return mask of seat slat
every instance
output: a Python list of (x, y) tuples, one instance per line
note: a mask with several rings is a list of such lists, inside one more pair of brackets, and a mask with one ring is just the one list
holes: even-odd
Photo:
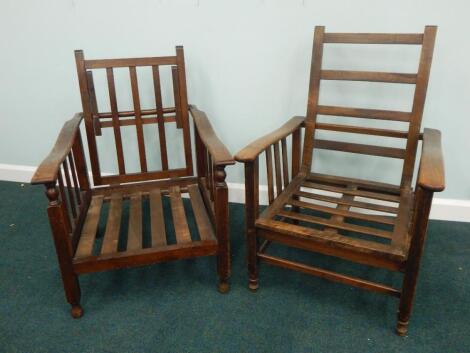
[(323, 37), (323, 42), (326, 43), (358, 44), (395, 44), (418, 45), (422, 44), (423, 40), (423, 34), (407, 33), (400, 33), (396, 34), (386, 33), (325, 33)]
[[(359, 219), (374, 222), (386, 224), (391, 225), (395, 225), (395, 218), (389, 217), (366, 214), (344, 210), (340, 208), (333, 208), (307, 202), (295, 200), (292, 199), (288, 201), (288, 204), (317, 211), (349, 218)], [(354, 200), (343, 200), (349, 202)], [(347, 196), (353, 196), (351, 195), (344, 195)]]
[(104, 196), (100, 195), (98, 196), (93, 196), (90, 203), (86, 217), (83, 227), (81, 236), (75, 254), (75, 258), (83, 257), (92, 255), (93, 246), (95, 241), (102, 206), (103, 202)]
[(387, 120), (409, 122), (412, 113), (399, 111), (381, 110), (376, 109), (354, 108), (337, 106), (333, 106), (317, 105), (317, 114), (323, 115), (340, 116), (356, 118), (363, 118), (372, 119)]
[(160, 246), (168, 244), (167, 243), (165, 225), (165, 221), (164, 217), (161, 193), (161, 189), (155, 189), (150, 192), (150, 205), (151, 231), (152, 247)]
[(278, 212), (278, 216), (283, 216), (288, 218), (306, 222), (344, 230), (349, 231), (375, 236), (388, 239), (392, 239), (392, 233), (390, 232), (377, 229), (373, 228), (344, 223), (313, 216), (298, 213), (289, 211), (284, 211), (282, 210)]
[(380, 136), (400, 138), (406, 139), (408, 136), (408, 131), (400, 131), (387, 129), (373, 128), (356, 126), (336, 124), (316, 123), (316, 129), (323, 130), (344, 132), (358, 134), (362, 134)]
[[(366, 240), (348, 236), (344, 236), (340, 234), (332, 234), (312, 228), (264, 218), (261, 218), (256, 220), (256, 226), (267, 231), (262, 233), (262, 236), (267, 239), (272, 239), (276, 241), (280, 240), (275, 233), (280, 233), (291, 236), (294, 241), (302, 239), (303, 240), (317, 242), (330, 248), (340, 248), (350, 250), (359, 253), (364, 253), (380, 257), (385, 256), (390, 259), (402, 261), (405, 254), (401, 250), (394, 248), (388, 244), (384, 244), (379, 242)], [(335, 255), (331, 253), (329, 255)]]
[(141, 192), (130, 195), (130, 201), (129, 224), (128, 229), (127, 250), (134, 250), (142, 248), (142, 203)]
[(202, 199), (198, 185), (194, 184), (188, 186), (188, 190), (193, 211), (201, 240), (211, 240), (215, 239), (214, 231), (205, 207), (204, 203)]
[(359, 190), (349, 190), (345, 188), (338, 187), (321, 184), (317, 183), (307, 182), (302, 182), (302, 186), (310, 188), (322, 190), (329, 191), (337, 193), (349, 194), (362, 197), (387, 201), (399, 203), (400, 201), (400, 196), (379, 193)]
[(179, 186), (175, 186), (170, 188), (170, 194), (169, 192), (173, 220), (177, 242), (178, 243), (183, 243), (192, 242), (189, 229), (184, 209), (183, 201), (182, 200)]
[(316, 139), (314, 143), (314, 147), (320, 149), (340, 151), (344, 152), (362, 154), (393, 158), (398, 159), (404, 159), (406, 150), (405, 149), (362, 144), (353, 143), (336, 141)]
[(395, 214), (398, 213), (398, 208), (370, 203), (363, 202), (354, 200), (355, 201), (346, 200), (339, 198), (323, 195), (302, 191), (298, 191), (294, 194), (301, 197), (308, 198), (330, 203), (347, 205), (353, 207), (373, 210), (376, 211)]
[[(344, 218), (346, 218), (342, 215), (336, 214), (332, 214), (331, 218), (329, 219), (335, 222), (344, 222)], [(343, 203), (344, 204), (337, 204), (337, 205), (336, 209), (340, 211), (349, 211), (349, 210), (351, 206)], [(344, 194), (341, 198), (341, 200), (346, 201), (353, 201), (355, 196), (354, 195)], [(326, 231), (333, 233), (338, 233), (338, 230), (334, 228), (325, 228), (325, 232)], [(350, 188), (355, 190), (358, 188), (354, 187), (350, 187)]]
[(336, 70), (322, 70), (320, 78), (324, 80), (336, 80), (359, 81), (391, 83), (415, 84), (417, 76), (416, 74), (404, 73), (375, 72), (367, 71), (358, 71)]
[(111, 195), (111, 199), (110, 204), (107, 222), (101, 250), (101, 254), (108, 254), (117, 252), (122, 212), (122, 195), (116, 193)]
[(322, 183), (331, 184), (335, 184), (343, 186), (347, 186), (352, 184), (356, 186), (361, 189), (373, 191), (377, 191), (383, 193), (387, 193), (396, 195), (400, 195), (401, 191), (400, 187), (397, 185), (386, 183), (354, 178), (323, 174), (313, 172), (307, 175), (306, 180), (311, 181), (316, 181)]

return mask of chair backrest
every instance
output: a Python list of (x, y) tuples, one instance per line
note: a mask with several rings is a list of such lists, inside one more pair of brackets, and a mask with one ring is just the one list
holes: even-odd
[[(183, 46), (176, 46), (176, 56), (115, 59), (85, 60), (83, 51), (77, 50), (75, 54), (78, 75), (93, 178), (95, 185), (116, 184), (193, 175), (193, 170), (190, 131), (188, 119), (188, 107)], [(114, 136), (118, 175), (102, 175), (97, 144), (97, 137), (102, 135), (101, 129), (112, 128)], [(185, 168), (169, 168), (167, 141), (165, 133), (165, 123), (176, 123), (176, 127), (183, 129), (183, 139), (185, 162)], [(114, 73), (114, 68), (128, 68), (129, 73), (133, 106), (133, 110), (118, 111)], [(129, 172), (125, 162), (121, 127), (135, 125), (140, 167), (140, 172)], [(161, 170), (149, 170), (143, 128), (144, 124), (156, 124), (158, 128), (158, 137), (160, 148)], [(153, 78), (153, 86), (155, 105), (153, 109), (142, 109), (139, 88), (137, 70), (141, 67), (150, 67)], [(99, 111), (93, 79), (93, 70), (105, 70), (110, 106), (110, 111)], [(162, 90), (160, 70), (162, 66), (171, 66), (174, 101), (174, 107), (164, 107), (162, 100)]]
[[(401, 188), (410, 188), (412, 180), (418, 142), (432, 58), (437, 27), (433, 26), (426, 26), (424, 33), (412, 34), (351, 33), (326, 33), (323, 25), (315, 28), (311, 69), (303, 156), (302, 171), (307, 172), (311, 171), (313, 153), (314, 149), (322, 149), (355, 153), (403, 159), (403, 167), (401, 179)], [(383, 44), (420, 45), (421, 49), (418, 69), (418, 73), (397, 73), (360, 71), (326, 70), (322, 69), (322, 62), (324, 45), (329, 43), (366, 44)], [(412, 108), (410, 112), (320, 105), (319, 101), (320, 85), (321, 80), (337, 80), (411, 84), (415, 86)], [(315, 138), (315, 133), (319, 130), (324, 130), (356, 134), (361, 134), (406, 139), (406, 148), (398, 148), (321, 139)], [(358, 126), (344, 125), (317, 122), (318, 115), (354, 118), (364, 118), (359, 120), (376, 119), (409, 123), (406, 131)]]

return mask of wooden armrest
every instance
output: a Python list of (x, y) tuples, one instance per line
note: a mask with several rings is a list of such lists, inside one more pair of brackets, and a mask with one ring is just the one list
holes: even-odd
[(259, 154), (265, 150), (269, 146), (287, 136), (302, 126), (306, 118), (301, 116), (296, 116), (292, 118), (279, 128), (264, 136), (258, 139), (251, 143), (241, 150), (235, 155), (235, 160), (242, 162), (247, 162), (255, 160)]
[(431, 129), (424, 129), (422, 151), (419, 170), (418, 181), (418, 185), (425, 189), (436, 192), (444, 190), (445, 186), (445, 182), (444, 163), (441, 145), (441, 134), (439, 130)]
[(38, 184), (55, 183), (58, 176), (58, 172), (61, 164), (69, 153), (73, 145), (77, 133), (79, 133), (79, 126), (83, 117), (82, 113), (76, 113), (74, 117), (66, 122), (63, 126), (61, 130), (54, 146), (49, 154), (42, 162), (36, 170), (31, 181), (31, 184)]
[(212, 160), (215, 165), (232, 165), (236, 163), (232, 156), (228, 150), (222, 142), (217, 136), (212, 127), (206, 115), (203, 111), (198, 110), (196, 106), (190, 105), (189, 109), (193, 118), (196, 128), (200, 138), (212, 157)]

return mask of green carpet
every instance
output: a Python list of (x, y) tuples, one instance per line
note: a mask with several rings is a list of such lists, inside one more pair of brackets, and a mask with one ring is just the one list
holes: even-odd
[[(398, 302), (395, 298), (365, 291), (267, 265), (261, 267), (259, 292), (253, 295), (247, 288), (243, 226), (243, 206), (235, 203), (230, 206), (233, 268), (230, 294), (220, 295), (216, 289), (215, 258), (205, 258), (81, 276), (82, 299), (85, 315), (77, 321), (69, 316), (69, 306), (65, 300), (46, 214), (46, 199), (41, 188), (18, 184), (0, 181), (0, 352), (284, 352), (470, 352), (470, 223), (431, 221), (415, 306), (408, 337), (401, 338), (393, 334)], [(348, 264), (334, 259), (284, 248), (273, 248), (272, 252), (293, 258), (392, 284), (399, 284), (399, 276), (383, 271)]]

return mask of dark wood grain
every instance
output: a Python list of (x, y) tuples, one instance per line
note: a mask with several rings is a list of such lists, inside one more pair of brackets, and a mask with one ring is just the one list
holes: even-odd
[(297, 116), (291, 119), (286, 123), (276, 130), (265, 136), (258, 139), (247, 146), (238, 152), (235, 156), (235, 160), (241, 162), (245, 162), (252, 161), (269, 146), (283, 138), (291, 134), (296, 130), (304, 123), (305, 117)]
[(143, 248), (142, 247), (142, 196), (139, 192), (130, 196), (130, 207), (129, 216), (128, 231), (127, 246), (127, 250), (134, 250)]
[(72, 148), (75, 138), (79, 132), (79, 126), (83, 116), (81, 113), (76, 113), (73, 118), (66, 122), (61, 130), (53, 148), (46, 158), (44, 159), (36, 170), (31, 180), (31, 184), (44, 184), (54, 182), (57, 178), (60, 166), (65, 159)]
[(175, 230), (177, 241), (177, 243), (184, 243), (191, 242), (191, 237), (188, 225), (184, 208), (181, 196), (180, 189), (178, 186), (170, 187), (170, 198), (172, 214), (173, 219), (173, 223)]
[[(245, 164), (247, 254), (248, 258), (249, 289), (258, 289), (259, 261), (365, 289), (401, 298), (396, 333), (406, 335), (415, 293), (433, 193), (445, 189), (444, 165), (439, 131), (426, 129), (420, 133), (424, 105), (437, 27), (426, 26), (424, 33), (411, 34), (391, 33), (325, 33), (324, 27), (317, 26), (314, 37), (306, 118), (301, 125), (290, 121), (280, 129), (248, 145), (236, 155), (236, 159)], [(403, 73), (322, 69), (323, 50), (329, 50), (325, 43), (346, 44), (401, 44), (422, 46), (417, 73)], [(413, 104), (410, 112), (367, 108), (323, 105), (319, 101), (322, 80), (343, 80), (415, 85)], [(402, 179), (399, 185), (315, 172), (315, 149), (321, 149), (403, 159)], [(341, 274), (332, 271), (269, 255), (271, 242), (347, 260), (361, 264), (404, 273), (401, 291), (386, 285)], [(282, 165), (286, 165), (285, 145), (286, 137), (292, 133), (292, 179), (286, 184), (284, 179), (283, 191), (274, 197), (271, 148), (274, 148), (275, 175), (277, 184), (280, 178), (279, 143), (282, 142)], [(258, 215), (258, 155), (266, 150), (269, 206)], [(333, 139), (345, 134), (368, 135), (399, 139), (407, 143), (405, 148), (389, 147), (379, 140), (375, 145)], [(397, 122), (406, 127), (398, 130), (372, 125), (370, 119)], [(353, 125), (328, 122), (331, 117), (357, 118)], [(414, 167), (419, 140), (423, 140), (422, 152), (417, 176)], [(327, 140), (317, 137), (316, 130), (337, 131)], [(348, 165), (347, 171), (360, 169), (362, 165)], [(300, 146), (303, 126), (304, 130), (303, 151)], [(415, 192), (410, 182), (416, 177)], [(322, 122), (317, 122), (317, 115), (322, 115)], [(328, 159), (332, 161), (336, 155), (331, 154)]]
[[(218, 291), (225, 294), (229, 290), (230, 258), (228, 191), (225, 168), (234, 163), (232, 156), (215, 133), (205, 114), (192, 106), (198, 169), (198, 176), (193, 176), (192, 154), (183, 47), (178, 46), (175, 56), (143, 58), (85, 60), (82, 50), (75, 51), (75, 57), (83, 109), (64, 125), (51, 152), (35, 172), (32, 184), (45, 184), (48, 201), (48, 214), (67, 301), (71, 306), (71, 317), (78, 318), (84, 314), (80, 302), (81, 295), (78, 279), (79, 274), (146, 265), (160, 262), (208, 256), (217, 256)], [(103, 144), (96, 143), (104, 128), (111, 128), (114, 139), (118, 174), (101, 174), (100, 157), (108, 155), (102, 153)], [(133, 110), (119, 110), (113, 68), (129, 69)], [(138, 157), (126, 154), (125, 158), (138, 158), (142, 170), (136, 172), (126, 170), (124, 155), (124, 136), (120, 129), (125, 126), (135, 126)], [(147, 89), (142, 81), (139, 85), (136, 69), (141, 66), (151, 67), (155, 108), (142, 109), (139, 92)], [(162, 90), (167, 88), (159, 70), (161, 66), (173, 66), (175, 82), (175, 106), (163, 107)], [(201, 240), (192, 240), (181, 193), (188, 193)], [(164, 205), (168, 196), (176, 235), (177, 244), (168, 244), (165, 223)], [(168, 153), (169, 149), (184, 148), (185, 166), (173, 168), (169, 166)], [(166, 124), (176, 122), (182, 128), (183, 144), (168, 140), (165, 133)], [(143, 127), (146, 123), (158, 126), (159, 150), (150, 144), (152, 139), (144, 139)], [(146, 152), (149, 148), (161, 153), (161, 170), (148, 170)], [(103, 204), (109, 202), (106, 224), (100, 250), (96, 238)], [(89, 156), (94, 186), (88, 179), (87, 161), (80, 131), (80, 122), (84, 119)], [(100, 111), (95, 97), (102, 93), (101, 88), (108, 91), (111, 111)], [(94, 87), (93, 74), (94, 69), (105, 69), (107, 81), (103, 87)], [(127, 230), (121, 229), (122, 214), (129, 204)], [(146, 217), (150, 217), (150, 227), (144, 227)], [(149, 237), (152, 244), (144, 244)], [(147, 200), (150, 207), (143, 207)]]
[(402, 73), (375, 72), (361, 71), (333, 70), (322, 70), (320, 76), (322, 80), (338, 80), (359, 81), (376, 82), (393, 83), (397, 83), (416, 84), (416, 74)]

